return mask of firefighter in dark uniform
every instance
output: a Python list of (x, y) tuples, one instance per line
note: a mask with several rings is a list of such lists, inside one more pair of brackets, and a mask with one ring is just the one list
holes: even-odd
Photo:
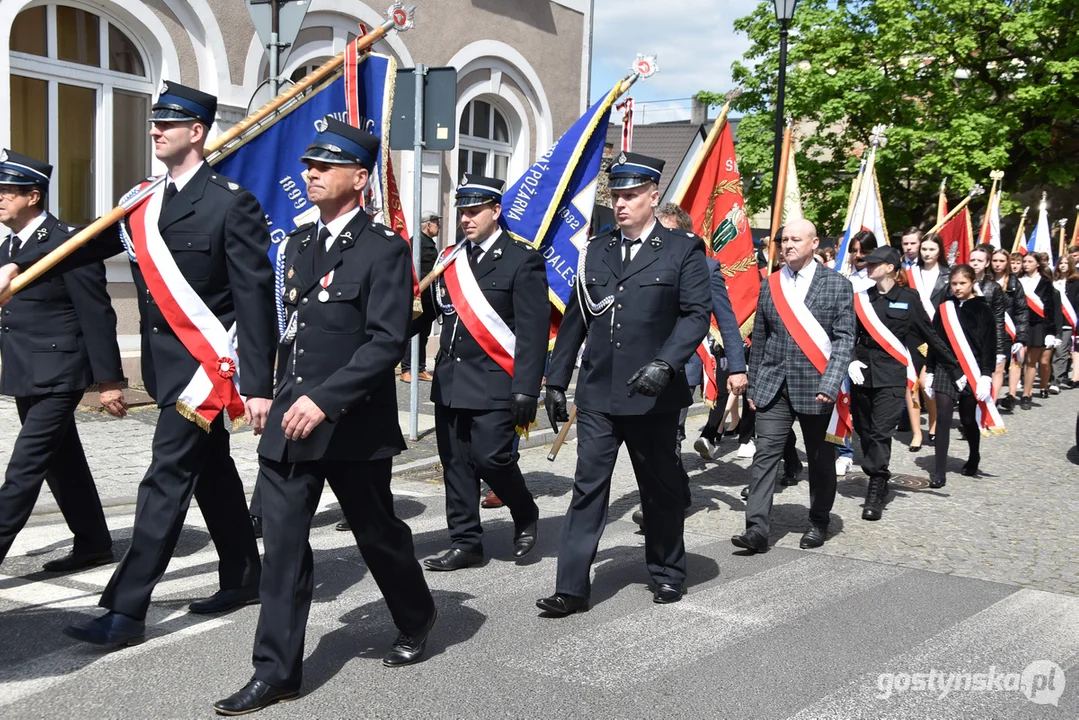
[(288, 238), (282, 265), (287, 325), (279, 345), (274, 401), (259, 447), (265, 559), (261, 587), (261, 611), (254, 644), (254, 677), (243, 689), (214, 705), (224, 715), (244, 714), (296, 696), (301, 685), (305, 630), (314, 588), (310, 528), (325, 482), (329, 482), (350, 525), (364, 561), (383, 592), (400, 635), (382, 662), (391, 667), (419, 661), (437, 612), (415, 554), (410, 528), (395, 516), (391, 491), (392, 458), (405, 449), (397, 412), (395, 368), (407, 343), (412, 315), (412, 265), (409, 245), (393, 230), (368, 220), (361, 199), (379, 151), (379, 138), (327, 116), (325, 126), (301, 159), (308, 167), (308, 198), (321, 212), (319, 221), (298, 227)]
[[(905, 407), (907, 376), (905, 366), (897, 360), (875, 340), (858, 316), (853, 359), (849, 367), (853, 426), (861, 442), (863, 457), (862, 467), (869, 479), (862, 519), (879, 520), (889, 492), (891, 441)], [(868, 278), (877, 284), (866, 290), (870, 304), (883, 325), (908, 349), (927, 343), (932, 352), (956, 362), (951, 351), (934, 329), (916, 291), (898, 286), (896, 281), (902, 260), (898, 249), (884, 245), (866, 256)]]
[(657, 603), (678, 602), (685, 592), (684, 499), (675, 445), (680, 410), (692, 403), (684, 367), (708, 331), (712, 297), (703, 242), (691, 232), (664, 228), (654, 216), (663, 161), (633, 153), (622, 153), (609, 170), (612, 198), (620, 229), (591, 240), (581, 259), (574, 289), (558, 334), (547, 376), (546, 408), (553, 427), (567, 419), (567, 390), (579, 348), (587, 338), (576, 388), (578, 458), (573, 491), (560, 542), (555, 594), (536, 603), (548, 615), (560, 617), (586, 608), (590, 592), (590, 570), (607, 518), (610, 482), (621, 444), (627, 445), (640, 492), (645, 518), (645, 556)]
[[(184, 345), (149, 290), (136, 256), (131, 263), (141, 314), (143, 380), (160, 409), (153, 442), (153, 459), (140, 485), (131, 544), (99, 601), (110, 612), (85, 624), (64, 628), (65, 635), (93, 644), (124, 645), (142, 641), (152, 591), (164, 573), (174, 552), (192, 496), (196, 499), (219, 556), (219, 592), (188, 607), (194, 613), (219, 613), (257, 601), (261, 565), (241, 480), (232, 459), (224, 410), (204, 429), (179, 411), (178, 399), (203, 366)], [(263, 211), (254, 195), (229, 179), (215, 173), (203, 159), (206, 135), (215, 118), (216, 97), (173, 83), (167, 83), (151, 111), (151, 133), (157, 157), (168, 169), (157, 227), (182, 279), (226, 329), (234, 326), (237, 333), (239, 392), (245, 399), (245, 416), (257, 435), (262, 431), (271, 404), (276, 323), (273, 306), (274, 274), (267, 253), (271, 242)], [(58, 268), (110, 256), (123, 249), (114, 230), (85, 245)], [(169, 292), (188, 292), (178, 283)]]
[(447, 518), (452, 547), (443, 556), (424, 560), (425, 567), (437, 571), (453, 571), (482, 563), (484, 556), (479, 508), (480, 480), (485, 481), (509, 509), (514, 523), (513, 554), (518, 559), (532, 550), (536, 541), (539, 511), (521, 473), (513, 450), (517, 427), (527, 428), (535, 419), (549, 340), (550, 311), (545, 263), (533, 246), (514, 240), (499, 227), (503, 182), (494, 178), (466, 174), (456, 192), (456, 202), (464, 237), (444, 261), (468, 265), (479, 292), (513, 338), (512, 374), (492, 358), (493, 349), (475, 336), (468, 323), (481, 321), (462, 318), (460, 310), (475, 318), (482, 315), (481, 308), (469, 307), (467, 298), (450, 293), (445, 276), (433, 285), (435, 311), (443, 316), (431, 397), (435, 405), (436, 436), (445, 479)]
[[(72, 553), (44, 564), (45, 571), (69, 572), (112, 562), (111, 540), (102, 507), (77, 431), (74, 411), (87, 388), (96, 386), (105, 410), (120, 418), (126, 413), (122, 390), (124, 380), (116, 334), (116, 317), (107, 290), (104, 264), (99, 262), (61, 274), (51, 273), (27, 287), (6, 304), (0, 316), (1, 394), (14, 396), (22, 427), (16, 440), (0, 492), (0, 562), (4, 559), (17, 535), (31, 515), (43, 481), (47, 482), (75, 539)], [(0, 151), (0, 221), (14, 231), (0, 248), (0, 265), (15, 259), (32, 264), (68, 239), (76, 230), (45, 211), (52, 166), (8, 150)]]

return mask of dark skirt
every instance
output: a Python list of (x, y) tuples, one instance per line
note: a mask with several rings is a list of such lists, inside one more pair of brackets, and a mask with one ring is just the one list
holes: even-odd
[(1045, 347), (1046, 327), (1043, 322), (1029, 323), (1028, 334), (1028, 338), (1027, 347)]
[(934, 373), (933, 386), (934, 393), (946, 395), (954, 400), (958, 400), (961, 395), (973, 395), (973, 390), (968, 383), (961, 394), (955, 382), (961, 375), (957, 373), (954, 377), (949, 371), (938, 368), (938, 372)]

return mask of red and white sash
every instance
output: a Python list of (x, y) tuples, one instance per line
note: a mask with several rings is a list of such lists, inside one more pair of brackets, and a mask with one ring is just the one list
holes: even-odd
[(1054, 285), (1059, 295), (1063, 315), (1065, 320), (1065, 324), (1076, 329), (1077, 317), (1076, 311), (1065, 291), (1065, 285), (1064, 281), (1055, 281)]
[[(831, 354), (832, 344), (827, 332), (806, 306), (805, 302), (786, 296), (781, 280), (781, 272), (777, 272), (769, 276), (768, 280), (774, 304), (784, 326), (799, 348), (823, 377)], [(838, 444), (844, 444), (851, 430), (849, 384), (845, 378), (841, 385), (828, 426), (826, 436), (829, 441)]]
[(702, 363), (702, 396), (708, 408), (714, 408), (719, 394), (719, 389), (715, 381), (717, 365), (717, 361), (707, 341), (707, 339), (699, 345), (696, 352)]
[(921, 273), (921, 267), (916, 264), (906, 269), (906, 273), (908, 281), (908, 285), (917, 292), (922, 303), (930, 319), (935, 317), (936, 311), (931, 298), (932, 292), (932, 288), (928, 287)]
[[(958, 318), (957, 303), (952, 300), (941, 304), (942, 323), (952, 349), (958, 359), (969, 388), (973, 393), (977, 387), (978, 381), (983, 374), (979, 366)], [(991, 396), (987, 401), (978, 401), (976, 416), (983, 435), (1006, 433), (1003, 421), (995, 405), (995, 397)]]
[(855, 309), (859, 320), (865, 329), (882, 348), (894, 359), (905, 367), (907, 387), (913, 389), (917, 380), (912, 359), (907, 348), (882, 321), (869, 299), (867, 291), (855, 293)]
[(183, 276), (162, 237), (158, 225), (165, 185), (163, 183), (129, 213), (127, 220), (134, 252), (140, 269), (156, 304), (172, 330), (188, 352), (199, 362), (199, 368), (177, 400), (176, 407), (180, 413), (207, 432), (222, 409), (232, 421), (244, 415), (244, 400), (239, 391), (239, 372), (235, 325), (227, 330)]
[(469, 262), (467, 253), (458, 251), (452, 259), (447, 260), (449, 264), (443, 276), (452, 302), (460, 320), (487, 355), (512, 377), (514, 372), (515, 335), (490, 304), (479, 287)]
[(1040, 297), (1037, 296), (1035, 292), (1030, 292), (1025, 294), (1026, 299), (1029, 309), (1041, 318), (1045, 319), (1045, 310), (1044, 305)]
[(1011, 315), (1006, 310), (1004, 318), (1005, 329), (1013, 344), (1015, 342), (1017, 334), (1015, 323)]

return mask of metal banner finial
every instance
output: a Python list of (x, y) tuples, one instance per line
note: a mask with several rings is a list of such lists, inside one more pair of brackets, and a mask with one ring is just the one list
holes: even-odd
[(725, 94), (724, 99), (726, 103), (732, 103), (736, 100), (743, 94), (744, 90), (740, 87), (736, 87)]
[(870, 142), (873, 147), (880, 148), (884, 148), (887, 142), (886, 133), (888, 126), (882, 124), (878, 124), (871, 129)]
[(416, 5), (405, 5), (400, 2), (394, 2), (390, 7), (388, 11), (388, 15), (393, 21), (395, 28), (398, 32), (404, 32), (410, 29), (414, 26), (414, 18), (416, 10)]
[(656, 55), (645, 55), (639, 53), (636, 57), (632, 69), (635, 74), (642, 78), (648, 78), (655, 74), (659, 70)]
[(977, 197), (985, 193), (985, 188), (976, 182), (968, 194), (970, 198)]
[(1003, 170), (993, 170), (990, 174), (991, 180), (999, 181), (1003, 178), (1004, 174)]
[(1062, 228), (1065, 228), (1068, 222), (1066, 218), (1062, 218), (1057, 221), (1058, 226)]

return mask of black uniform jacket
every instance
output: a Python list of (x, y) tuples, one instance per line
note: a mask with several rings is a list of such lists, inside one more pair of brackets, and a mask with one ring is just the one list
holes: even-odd
[[(992, 310), (984, 297), (975, 296), (959, 305), (957, 314), (962, 328), (983, 376), (991, 375), (995, 367), (995, 360), (997, 340)], [(934, 345), (930, 344), (926, 367), (927, 372), (939, 375), (948, 374), (953, 381), (962, 376), (963, 372), (954, 353), (950, 352), (946, 355), (936, 350)], [(933, 327), (939, 337), (947, 347), (952, 348), (942, 322), (942, 311), (937, 313), (933, 321)], [(954, 297), (944, 302), (960, 304)], [(934, 384), (940, 380), (934, 378)]]
[(997, 344), (996, 355), (1005, 356), (1009, 353), (1012, 342), (1006, 331), (1004, 317), (1009, 302), (999, 284), (994, 281), (987, 274), (976, 284), (988, 303), (993, 313), (997, 331)]
[(1026, 345), (1029, 337), (1029, 307), (1026, 301), (1025, 291), (1015, 275), (1008, 275), (1007, 286), (1004, 291), (1006, 299), (1005, 310), (1010, 314), (1015, 325), (1016, 336), (1013, 342)]
[[(124, 381), (116, 333), (116, 317), (106, 287), (106, 275), (103, 263), (99, 261), (62, 273), (49, 273), (12, 297), (0, 316), (0, 356), (3, 370), (0, 376), (0, 394), (27, 397), (51, 393), (80, 391), (97, 383)], [(66, 240), (78, 230), (48, 215), (41, 225), (20, 248), (16, 258), (20, 264), (31, 265)], [(10, 244), (6, 243), (0, 251), (4, 263), (9, 260)]]
[[(290, 324), (296, 315), (296, 330), (293, 342), (282, 341), (278, 348), (277, 379), (273, 405), (257, 451), (261, 456), (278, 461), (368, 461), (396, 456), (405, 446), (398, 421), (395, 370), (405, 350), (412, 313), (412, 258), (408, 244), (390, 228), (370, 222), (362, 210), (343, 229), (320, 261), (316, 258), (317, 222), (299, 227), (290, 235), (286, 246), (284, 301)], [(328, 416), (305, 440), (287, 441), (281, 426), (283, 416), (296, 400), (306, 395)], [(332, 269), (333, 275), (324, 295), (320, 282)]]
[(1061, 327), (1061, 313), (1059, 296), (1051, 281), (1041, 276), (1034, 292), (1042, 302), (1045, 313), (1044, 319), (1031, 309), (1028, 314), (1028, 322), (1030, 326), (1044, 326), (1044, 335), (1052, 335), (1059, 338)]
[[(887, 293), (881, 294), (875, 285), (867, 290), (870, 302), (883, 324), (908, 348), (926, 343), (933, 352), (950, 359), (954, 365), (955, 359), (946, 341), (942, 340), (934, 330), (916, 291), (895, 286)], [(891, 387), (904, 387), (906, 383), (906, 372), (903, 365), (892, 357), (872, 336), (859, 318), (857, 325), (854, 353), (854, 358), (868, 365), (863, 371), (865, 381), (862, 387), (868, 388)]]
[[(588, 336), (576, 387), (575, 404), (582, 409), (614, 415), (641, 415), (679, 410), (692, 402), (684, 367), (708, 331), (712, 301), (709, 272), (701, 240), (690, 232), (666, 229), (657, 222), (624, 272), (620, 230), (593, 238), (588, 245), (584, 275), (575, 277), (575, 292), (571, 295), (558, 333), (547, 377), (548, 386), (568, 388), (579, 348)], [(638, 370), (658, 359), (674, 369), (674, 376), (658, 397), (628, 396), (627, 382)], [(615, 303), (598, 317), (582, 311), (580, 293), (587, 293), (596, 303), (611, 295)]]
[[(484, 351), (455, 314), (444, 314), (430, 400), (439, 405), (457, 409), (486, 410), (508, 408), (512, 393), (538, 397), (545, 367), (550, 330), (550, 306), (545, 265), (541, 255), (530, 245), (511, 239), (504, 230), (483, 256), (473, 271), (478, 285), (486, 299), (515, 335), (514, 373), (512, 377)], [(463, 298), (450, 298), (444, 282), (432, 283), (430, 292), (443, 294), (441, 298), (434, 295), (434, 308), (425, 308), (426, 313), (442, 313), (442, 305), (464, 302)], [(468, 253), (467, 245), (459, 252)]]
[[(193, 289), (227, 329), (237, 324), (240, 391), (246, 397), (268, 398), (272, 397), (276, 322), (273, 299), (274, 275), (268, 254), (271, 239), (263, 210), (254, 195), (204, 163), (191, 179), (160, 212), (158, 227), (181, 273)], [(198, 363), (173, 332), (149, 292), (138, 264), (131, 264), (140, 312), (142, 373), (146, 390), (161, 407), (174, 404), (197, 370)], [(62, 272), (124, 252), (117, 226), (112, 226), (60, 263), (52, 272)], [(20, 268), (28, 266), (19, 257)]]

